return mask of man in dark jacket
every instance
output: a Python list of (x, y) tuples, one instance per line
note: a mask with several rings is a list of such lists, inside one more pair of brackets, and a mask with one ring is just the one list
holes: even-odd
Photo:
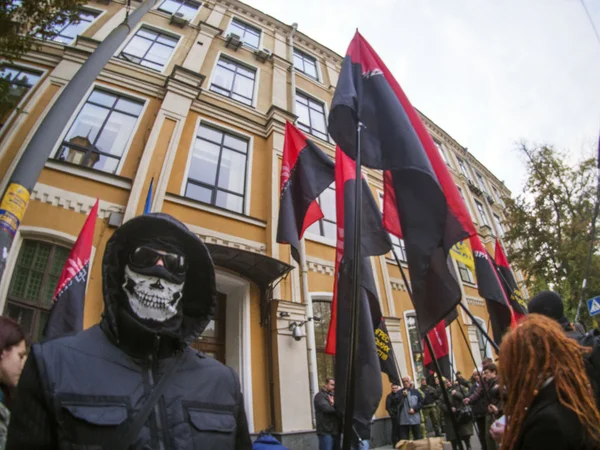
[[(473, 416), (482, 450), (487, 450), (486, 427), (487, 406), (485, 403), (485, 396), (480, 396), (475, 400), (470, 402)], [(468, 396), (473, 396), (477, 391), (482, 389), (482, 381), (480, 378), (480, 372), (476, 369), (475, 369), (472, 376), (472, 381), (469, 389)]]
[(424, 377), (421, 381), (421, 391), (423, 394), (423, 406), (421, 413), (424, 417), (424, 421), (426, 425), (428, 417), (431, 421), (435, 436), (441, 436), (440, 419), (437, 406), (438, 394), (435, 388), (427, 384), (427, 381)]
[(400, 386), (396, 384), (391, 384), (391, 392), (387, 395), (386, 400), (386, 409), (391, 418), (392, 425), (391, 434), (392, 445), (394, 446), (400, 440), (399, 415), (399, 408), (402, 398), (400, 395)]
[(489, 433), (490, 427), (495, 420), (503, 414), (500, 409), (501, 397), (500, 387), (497, 379), (498, 371), (496, 364), (490, 363), (485, 366), (483, 373), (483, 381), (479, 387), (475, 389), (474, 393), (463, 400), (465, 404), (469, 404), (481, 402), (481, 406), (485, 408), (486, 413), (485, 420), (485, 432), (486, 446), (487, 450), (495, 450), (498, 448), (496, 443)]
[[(7, 450), (40, 449), (49, 450), (74, 449), (190, 450), (196, 448), (251, 450), (251, 444), (239, 381), (235, 372), (221, 363), (190, 348), (189, 343), (198, 338), (212, 318), (216, 297), (214, 266), (206, 246), (180, 222), (165, 214), (147, 214), (128, 221), (115, 232), (106, 245), (102, 266), (103, 290), (105, 307), (101, 323), (80, 333), (34, 345), (21, 377), (8, 433)], [(163, 393), (154, 402), (147, 402), (157, 390)], [(144, 421), (139, 420), (141, 410), (149, 411)], [(137, 418), (140, 426), (131, 427)]]
[(340, 422), (335, 409), (335, 401), (334, 397), (335, 381), (333, 378), (328, 378), (325, 382), (325, 386), (314, 396), (314, 402), (316, 421), (316, 429), (319, 442), (319, 450), (339, 450), (340, 446)]

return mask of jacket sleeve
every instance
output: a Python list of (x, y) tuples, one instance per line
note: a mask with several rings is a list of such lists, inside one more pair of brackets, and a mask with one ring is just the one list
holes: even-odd
[(46, 401), (42, 384), (34, 356), (30, 355), (27, 359), (19, 382), (9, 424), (6, 450), (58, 450), (58, 445), (56, 431), (57, 427), (52, 413)]
[(391, 417), (392, 415), (392, 394), (388, 394), (386, 398), (386, 410)]
[(481, 382), (477, 388), (476, 388), (474, 393), (468, 397), (470, 402), (475, 402), (479, 401), (479, 400), (483, 394), (484, 391), (483, 386), (483, 382)]
[(336, 412), (334, 406), (332, 406), (322, 393), (316, 393), (314, 400), (315, 409), (323, 413), (330, 414), (335, 414)]
[(424, 400), (423, 394), (418, 390), (416, 388), (417, 400), (417, 404), (415, 408), (413, 409), (417, 412), (421, 410), (423, 406)]

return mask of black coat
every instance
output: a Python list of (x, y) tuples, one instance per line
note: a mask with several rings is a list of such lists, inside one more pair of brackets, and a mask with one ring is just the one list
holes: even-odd
[(575, 413), (559, 402), (554, 382), (542, 389), (530, 408), (523, 425), (520, 436), (513, 450), (546, 450), (550, 449), (571, 450), (594, 450), (600, 448), (600, 443), (595, 445), (585, 441), (583, 428)]
[(330, 403), (328, 397), (328, 392), (324, 389), (323, 389), (315, 395), (314, 400), (316, 423), (316, 427), (317, 435), (336, 435), (340, 434), (340, 422), (335, 409)]

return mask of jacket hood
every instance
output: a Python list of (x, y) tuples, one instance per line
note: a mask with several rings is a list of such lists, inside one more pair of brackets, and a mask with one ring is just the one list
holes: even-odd
[(178, 336), (184, 344), (188, 344), (200, 336), (212, 318), (216, 301), (216, 285), (213, 261), (205, 244), (182, 223), (169, 215), (161, 213), (153, 213), (136, 217), (119, 227), (107, 243), (102, 264), (104, 306), (103, 321), (110, 334), (119, 342), (118, 310), (128, 301), (122, 286), (124, 282), (124, 271), (130, 252), (140, 245), (150, 242), (163, 240), (175, 245), (182, 251), (188, 262), (188, 267), (181, 301), (183, 318)]
[(552, 319), (562, 324), (568, 323), (568, 319), (564, 316), (564, 307), (562, 299), (558, 293), (551, 291), (542, 291), (531, 299), (528, 304), (528, 312), (543, 315)]

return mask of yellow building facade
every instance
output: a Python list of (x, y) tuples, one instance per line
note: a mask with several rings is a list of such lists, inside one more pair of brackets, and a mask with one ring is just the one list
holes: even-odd
[[(86, 328), (98, 322), (103, 310), (101, 279), (102, 257), (106, 243), (118, 225), (142, 213), (150, 183), (154, 186), (152, 209), (174, 215), (207, 242), (215, 253), (220, 304), (214, 322), (195, 346), (235, 368), (240, 375), (251, 432), (256, 433), (271, 426), (291, 448), (310, 448), (314, 441), (306, 338), (294, 339), (289, 324), (306, 320), (306, 305), (302, 298), (299, 271), (287, 247), (276, 243), (280, 170), (286, 120), (292, 121), (333, 158), (335, 146), (326, 129), (327, 116), (343, 58), (302, 32), (236, 0), (159, 0), (136, 26), (86, 94), (61, 135), (31, 195), (31, 201), (14, 242), (0, 287), (3, 314), (17, 318), (36, 340), (46, 320), (49, 303), (67, 255), (97, 197), (101, 201), (95, 231), (84, 318)], [(3, 191), (29, 140), (56, 99), (94, 49), (127, 15), (123, 1), (97, 0), (83, 6), (80, 24), (65, 24), (54, 41), (39, 41), (21, 60), (2, 64), (0, 75), (8, 78), (19, 106), (2, 120), (0, 131), (0, 171)], [(502, 182), (435, 123), (422, 115), (468, 206), (483, 242), (493, 254), (493, 241), (503, 235), (503, 198), (511, 195)], [(333, 371), (333, 359), (323, 353), (333, 287), (335, 240), (335, 198), (332, 186), (319, 198), (325, 217), (306, 232), (309, 291), (314, 305), (316, 342), (319, 382)], [(422, 354), (413, 310), (398, 268), (390, 255), (372, 259), (379, 297), (402, 373), (417, 379), (422, 373)], [(474, 367), (469, 348), (478, 362), (492, 350), (463, 312), (449, 330), (454, 368), (468, 375)], [(475, 275), (458, 263), (464, 303), (487, 329), (489, 318), (483, 300), (478, 296)], [(374, 441), (380, 442), (388, 420), (383, 401), (375, 416)], [(374, 197), (381, 203), (382, 181), (379, 173), (366, 171)], [(295, 268), (279, 280), (277, 260)], [(394, 246), (402, 260), (404, 251), (400, 240)], [(242, 260), (236, 267), (231, 258)]]

